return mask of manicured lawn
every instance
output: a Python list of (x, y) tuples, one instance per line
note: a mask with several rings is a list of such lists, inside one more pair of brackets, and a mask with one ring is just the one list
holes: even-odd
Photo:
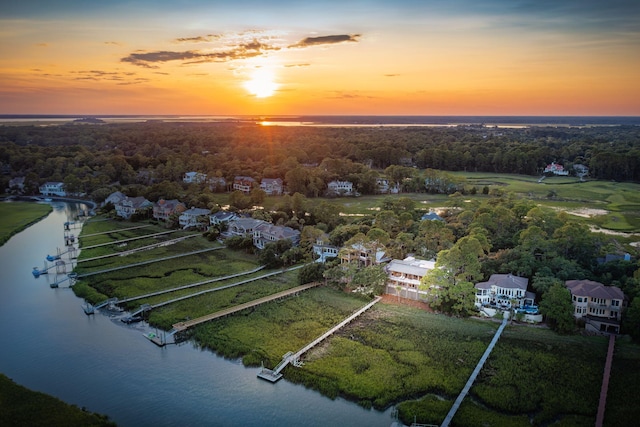
[(3, 219), (0, 223), (0, 245), (4, 244), (11, 236), (24, 229), (31, 224), (46, 216), (52, 211), (52, 207), (48, 204), (44, 204), (31, 202), (2, 202), (0, 205), (0, 217)]

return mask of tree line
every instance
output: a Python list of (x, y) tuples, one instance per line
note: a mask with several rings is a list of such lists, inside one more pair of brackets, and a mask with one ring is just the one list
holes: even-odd
[(336, 179), (352, 181), (361, 194), (373, 194), (376, 190), (376, 178), (382, 174), (401, 184), (404, 191), (424, 191), (424, 176), (416, 176), (415, 170), (470, 171), (540, 175), (545, 166), (553, 161), (563, 164), (569, 171), (575, 163), (589, 167), (589, 176), (596, 179), (640, 181), (640, 126), (566, 128), (546, 127), (514, 129), (462, 126), (454, 128), (431, 128), (427, 127), (385, 128), (265, 127), (249, 124), (227, 123), (134, 123), (130, 124), (73, 124), (57, 126), (0, 126), (0, 160), (5, 188), (10, 177), (25, 176), (27, 191), (36, 192), (38, 185), (47, 180), (64, 182), (71, 190), (91, 195), (97, 199), (104, 196), (104, 188), (116, 183), (123, 186), (165, 186), (158, 191), (175, 191), (186, 171), (204, 172), (213, 177), (223, 177), (228, 181), (239, 175), (261, 178), (282, 178), (293, 193), (298, 192), (308, 197), (322, 195), (327, 183)]

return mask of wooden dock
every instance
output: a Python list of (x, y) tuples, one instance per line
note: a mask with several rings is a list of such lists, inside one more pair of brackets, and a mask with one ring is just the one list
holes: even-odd
[(376, 297), (374, 300), (363, 307), (332, 328), (316, 339), (295, 353), (290, 352), (284, 355), (281, 362), (272, 370), (263, 367), (257, 376), (262, 379), (276, 383), (282, 376), (281, 372), (290, 362), (295, 366), (301, 366), (300, 357), (311, 349), (346, 325), (366, 311), (382, 299), (381, 297)]
[(182, 331), (199, 324), (222, 317), (271, 301), (289, 296), (309, 289), (318, 286), (320, 283), (312, 283), (293, 288), (251, 301), (246, 303), (231, 307), (203, 316), (187, 321), (174, 324), (173, 329), (178, 332)]

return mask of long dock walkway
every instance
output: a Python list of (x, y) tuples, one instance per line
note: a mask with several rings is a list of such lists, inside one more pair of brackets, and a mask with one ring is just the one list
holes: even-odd
[(109, 231), (95, 233), (82, 235), (78, 236), (78, 240), (79, 239), (95, 236), (108, 234), (137, 229), (150, 227), (153, 225), (140, 225), (142, 226), (137, 226), (133, 227), (116, 229)]
[(607, 355), (605, 365), (598, 409), (597, 412), (595, 427), (601, 427), (603, 426), (606, 403), (612, 363), (614, 353), (615, 339), (615, 335), (610, 335)]
[(290, 363), (294, 364), (294, 366), (301, 366), (300, 357), (311, 349), (346, 325), (366, 311), (382, 299), (382, 297), (376, 297), (374, 300), (358, 310), (322, 335), (311, 342), (295, 353), (290, 352), (284, 355), (282, 361), (272, 370), (264, 368), (261, 371), (258, 375), (258, 377), (272, 382), (278, 381), (282, 376), (281, 371)]
[(187, 321), (174, 324), (172, 328), (176, 331), (182, 331), (199, 324), (225, 316), (249, 308), (271, 301), (289, 296), (309, 289), (318, 286), (320, 283), (311, 283), (309, 284), (303, 285), (283, 291), (235, 306), (231, 307), (203, 316)]
[[(260, 267), (247, 271), (235, 274), (206, 280), (177, 287), (137, 296), (118, 300), (117, 303), (119, 304), (147, 298), (164, 294), (200, 286), (207, 284), (231, 279), (255, 273), (265, 268), (264, 266), (260, 266)], [(226, 289), (235, 286), (246, 283), (245, 281), (241, 282), (237, 282), (214, 289), (217, 290)]]
[(141, 266), (154, 263), (192, 255), (196, 255), (198, 254), (221, 249), (226, 248), (223, 246), (218, 247), (210, 248), (180, 254), (164, 257), (130, 264), (122, 266), (105, 269), (96, 271), (79, 274), (77, 277), (80, 278), (111, 272), (126, 269), (128, 268)]
[(118, 244), (124, 243), (128, 242), (142, 239), (147, 238), (157, 237), (163, 235), (174, 233), (181, 230), (171, 230), (167, 231), (140, 236), (129, 238), (117, 240), (110, 242), (81, 247), (81, 249), (86, 250), (91, 249)]
[(440, 427), (448, 427), (459, 407), (469, 391), (476, 378), (490, 354), (507, 324), (508, 318), (505, 317), (495, 334), (492, 340), (479, 361), (464, 387), (451, 408)]
[[(269, 273), (240, 281), (227, 285), (194, 293), (152, 305), (149, 307), (152, 309), (158, 308), (163, 306), (205, 294), (218, 291), (243, 284), (277, 275), (282, 274), (285, 272), (295, 270), (303, 266), (299, 266), (284, 270), (280, 270), (275, 272)], [(137, 312), (131, 314), (132, 316), (139, 313)]]
[[(159, 247), (171, 245), (186, 239), (199, 236), (199, 234), (193, 234), (174, 239), (156, 243), (146, 246), (122, 252), (118, 252), (101, 256), (78, 260), (77, 263), (81, 263), (86, 262), (97, 260), (104, 259), (117, 256), (125, 256), (130, 255), (134, 253), (152, 249)], [(80, 248), (83, 249), (88, 249), (86, 248)]]

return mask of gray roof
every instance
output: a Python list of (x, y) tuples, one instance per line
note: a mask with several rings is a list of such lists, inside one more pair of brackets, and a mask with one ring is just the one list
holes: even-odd
[(482, 282), (478, 283), (474, 286), (478, 289), (490, 289), (492, 285), (502, 288), (511, 289), (521, 289), (526, 291), (528, 283), (528, 279), (510, 274), (492, 274), (487, 282)]
[(566, 287), (569, 289), (572, 295), (585, 296), (593, 298), (613, 299), (624, 300), (624, 293), (618, 287), (612, 286), (607, 286), (599, 282), (588, 280), (570, 280), (565, 282)]

